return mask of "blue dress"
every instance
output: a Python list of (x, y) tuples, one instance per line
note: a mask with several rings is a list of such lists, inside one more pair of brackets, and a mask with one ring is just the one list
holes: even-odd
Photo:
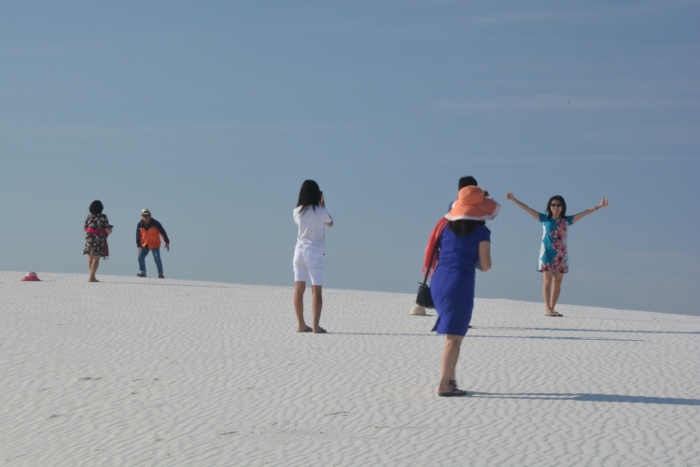
[(444, 230), (440, 240), (440, 249), (438, 265), (434, 272), (430, 283), (431, 293), (438, 315), (438, 319), (433, 330), (439, 334), (466, 335), (471, 318), (473, 308), (475, 285), (475, 266), (479, 258), (479, 243), (483, 241), (490, 241), (490, 230), (484, 226), (479, 226), (467, 237), (455, 235), (448, 226)]

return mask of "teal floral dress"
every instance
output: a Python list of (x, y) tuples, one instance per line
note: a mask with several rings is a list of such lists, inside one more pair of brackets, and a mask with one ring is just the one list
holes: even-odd
[(539, 213), (539, 220), (543, 227), (543, 236), (540, 251), (539, 263), (537, 270), (541, 272), (547, 271), (555, 273), (568, 273), (567, 239), (568, 226), (573, 224), (573, 216), (569, 216), (557, 219), (549, 218), (545, 214)]

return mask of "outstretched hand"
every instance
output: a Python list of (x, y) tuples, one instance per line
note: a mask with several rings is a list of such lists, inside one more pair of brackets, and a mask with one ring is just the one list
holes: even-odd
[(514, 197), (512, 191), (513, 190), (509, 191), (506, 195), (506, 199), (510, 200), (514, 199)]
[(602, 208), (603, 207), (607, 207), (609, 205), (609, 201), (605, 198), (607, 197), (603, 197), (601, 202), (599, 206)]

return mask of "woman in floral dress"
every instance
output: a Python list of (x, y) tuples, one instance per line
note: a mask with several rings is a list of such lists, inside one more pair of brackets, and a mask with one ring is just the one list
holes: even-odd
[(543, 272), (543, 294), (546, 312), (544, 316), (557, 317), (564, 316), (555, 310), (556, 303), (559, 297), (564, 274), (568, 272), (567, 253), (567, 238), (568, 226), (578, 221), (584, 217), (608, 205), (608, 200), (604, 197), (599, 205), (572, 216), (566, 216), (566, 204), (564, 198), (558, 195), (551, 197), (547, 204), (547, 214), (540, 213), (529, 207), (515, 198), (511, 190), (506, 197), (539, 221), (543, 227), (543, 234), (538, 267), (538, 271)]
[(103, 209), (103, 205), (99, 200), (95, 200), (91, 204), (89, 208), (90, 213), (87, 217), (84, 224), (85, 236), (85, 247), (83, 254), (88, 254), (88, 264), (90, 273), (89, 282), (100, 282), (96, 279), (95, 275), (99, 265), (100, 258), (104, 257), (107, 258), (109, 254), (108, 250), (107, 237), (112, 231), (112, 227), (109, 223), (107, 216), (102, 213)]

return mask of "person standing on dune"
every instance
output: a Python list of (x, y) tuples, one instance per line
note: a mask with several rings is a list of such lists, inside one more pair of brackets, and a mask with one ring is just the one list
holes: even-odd
[(158, 273), (158, 278), (164, 279), (163, 271), (163, 267), (160, 254), (161, 236), (165, 243), (165, 249), (169, 251), (170, 242), (166, 232), (161, 223), (152, 217), (149, 208), (142, 209), (142, 218), (137, 225), (136, 234), (136, 240), (138, 255), (139, 272), (137, 277), (147, 277), (145, 259), (149, 252), (153, 252), (153, 257), (157, 267)]
[(431, 295), (438, 315), (437, 321), (433, 330), (446, 336), (441, 363), (441, 372), (437, 392), (439, 397), (455, 397), (468, 395), (465, 390), (459, 389), (456, 376), (456, 367), (460, 354), (461, 344), (468, 330), (474, 305), (475, 283), (475, 273), (477, 269), (484, 272), (491, 268), (491, 252), (490, 231), (486, 226), (486, 220), (494, 219), (498, 214), (500, 206), (496, 201), (487, 196), (486, 192), (477, 186), (469, 185), (459, 189), (458, 199), (453, 203), (449, 212), (437, 222), (430, 236), (425, 252), (423, 272), (429, 275), (433, 271), (430, 284)]
[(100, 200), (95, 200), (90, 204), (89, 209), (90, 214), (87, 217), (84, 224), (85, 238), (85, 246), (83, 254), (88, 255), (88, 263), (90, 274), (88, 282), (99, 282), (96, 278), (96, 272), (99, 266), (100, 259), (109, 257), (107, 237), (112, 231), (112, 225), (110, 225), (107, 216), (103, 214), (103, 205)]
[[(322, 296), (322, 287), (324, 279), (325, 261), (325, 227), (333, 227), (333, 220), (325, 206), (325, 198), (317, 183), (313, 180), (305, 180), (301, 186), (297, 205), (293, 211), (293, 218), (298, 227), (298, 233), (293, 262), (295, 285), (293, 302), (298, 323), (298, 332), (326, 333), (326, 330), (319, 326), (323, 301)], [(303, 296), (305, 291), (307, 278), (310, 278), (312, 287), (312, 307), (313, 327), (306, 325), (304, 318), (304, 311)]]
[(600, 204), (572, 216), (566, 216), (566, 203), (563, 197), (559, 195), (552, 196), (547, 203), (546, 214), (538, 212), (516, 199), (511, 190), (506, 197), (541, 223), (543, 227), (543, 236), (540, 251), (540, 256), (537, 270), (543, 274), (543, 294), (545, 305), (545, 317), (562, 317), (563, 315), (554, 309), (559, 297), (564, 276), (568, 271), (567, 238), (568, 227), (588, 215), (608, 206), (608, 201), (604, 196)]

